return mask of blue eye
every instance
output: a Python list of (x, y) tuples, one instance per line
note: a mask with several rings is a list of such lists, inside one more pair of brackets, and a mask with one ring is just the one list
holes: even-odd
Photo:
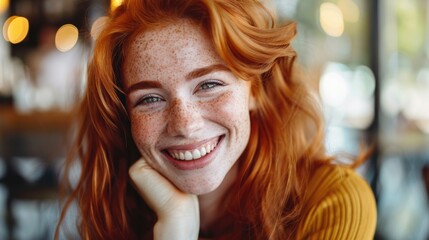
[(225, 85), (221, 82), (219, 81), (209, 80), (211, 81), (207, 81), (203, 83), (199, 86), (199, 89), (204, 90), (205, 90), (217, 87), (217, 86), (221, 86)]
[(138, 101), (136, 105), (145, 105), (152, 104), (158, 102), (163, 101), (163, 99), (157, 96), (149, 95), (150, 96), (146, 96), (142, 98)]

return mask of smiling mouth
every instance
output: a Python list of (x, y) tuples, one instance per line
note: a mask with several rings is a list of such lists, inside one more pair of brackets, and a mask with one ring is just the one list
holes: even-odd
[(193, 149), (188, 149), (184, 150), (180, 149), (166, 149), (165, 152), (167, 152), (169, 156), (177, 160), (187, 161), (196, 160), (201, 158), (205, 156), (214, 150), (217, 146), (223, 136), (221, 136), (198, 147)]

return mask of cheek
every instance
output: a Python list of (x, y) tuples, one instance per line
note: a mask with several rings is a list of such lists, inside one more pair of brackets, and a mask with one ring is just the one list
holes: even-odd
[(147, 148), (155, 144), (157, 140), (159, 129), (159, 118), (155, 115), (131, 114), (130, 118), (131, 122), (131, 130), (134, 141), (139, 149)]
[(205, 107), (213, 114), (213, 116), (217, 119), (224, 125), (229, 128), (247, 128), (249, 124), (249, 115), (248, 96), (247, 92), (243, 91), (231, 91), (223, 94), (208, 104), (209, 106)]

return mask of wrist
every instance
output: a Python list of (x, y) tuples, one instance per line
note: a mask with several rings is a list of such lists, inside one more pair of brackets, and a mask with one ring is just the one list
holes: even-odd
[(163, 209), (168, 211), (159, 212), (158, 216), (158, 220), (154, 227), (154, 235), (156, 240), (168, 240), (172, 239), (183, 240), (187, 240), (198, 239), (200, 223), (199, 214), (199, 205), (196, 196), (186, 199), (186, 201), (180, 201), (176, 198), (175, 202), (168, 205), (170, 207)]
[(170, 217), (165, 217), (157, 221), (154, 227), (154, 240), (168, 240), (172, 239), (183, 240), (187, 240), (198, 239), (199, 231), (199, 220), (189, 216), (168, 216)]

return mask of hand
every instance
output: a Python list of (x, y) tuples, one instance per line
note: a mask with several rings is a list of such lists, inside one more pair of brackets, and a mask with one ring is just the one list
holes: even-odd
[(158, 172), (148, 165), (144, 159), (140, 159), (130, 167), (129, 172), (131, 178), (134, 183), (137, 190), (148, 205), (157, 215), (158, 220), (154, 228), (154, 235), (155, 239), (197, 239), (199, 231), (199, 206), (197, 196), (185, 193), (176, 188), (172, 183)]

